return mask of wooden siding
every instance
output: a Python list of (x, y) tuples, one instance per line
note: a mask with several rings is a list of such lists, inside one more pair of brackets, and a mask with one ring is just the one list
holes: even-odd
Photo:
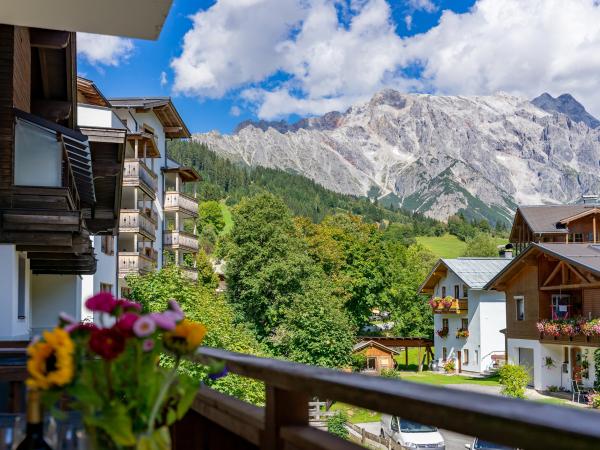
[(12, 159), (14, 132), (13, 121), (14, 123), (13, 104), (13, 65), (14, 43), (14, 27), (9, 25), (0, 25), (0, 188), (10, 188), (12, 181)]
[(583, 292), (583, 311), (584, 317), (589, 317), (590, 313), (592, 317), (600, 317), (600, 289), (585, 289)]
[(31, 50), (29, 36), (29, 29), (22, 27), (14, 27), (14, 55), (13, 88), (13, 106), (26, 112), (30, 112), (31, 100)]
[[(524, 266), (522, 270), (509, 282), (506, 291), (507, 334), (507, 338), (528, 339), (539, 339), (539, 333), (537, 332), (536, 323), (539, 319), (540, 314), (539, 307), (540, 307), (538, 287), (538, 270), (537, 266)], [(515, 296), (524, 296), (525, 315), (524, 320), (518, 321), (517, 316)]]

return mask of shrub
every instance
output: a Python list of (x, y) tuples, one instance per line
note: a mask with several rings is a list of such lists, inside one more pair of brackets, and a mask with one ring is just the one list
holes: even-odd
[(502, 395), (517, 398), (525, 398), (525, 389), (530, 380), (530, 376), (527, 368), (519, 365), (507, 364), (502, 367), (498, 371), (500, 379), (500, 383), (502, 387), (501, 390)]
[(555, 385), (551, 385), (547, 386), (547, 391), (550, 392), (557, 392), (559, 391), (559, 387)]
[(366, 367), (367, 362), (367, 358), (365, 354), (363, 353), (356, 353), (351, 355), (351, 366), (353, 371), (355, 372), (359, 372), (365, 369)]
[(588, 395), (588, 405), (592, 408), (596, 409), (600, 409), (600, 393), (592, 393)]
[(346, 412), (339, 410), (333, 415), (328, 418), (327, 423), (327, 428), (328, 432), (337, 436), (344, 439), (348, 438), (349, 434), (348, 430), (345, 425), (348, 420), (348, 416)]
[(381, 369), (381, 376), (387, 378), (401, 378), (401, 374), (398, 370), (391, 368)]
[(447, 373), (451, 373), (455, 372), (456, 368), (455, 361), (454, 359), (448, 359), (443, 365), (444, 371)]

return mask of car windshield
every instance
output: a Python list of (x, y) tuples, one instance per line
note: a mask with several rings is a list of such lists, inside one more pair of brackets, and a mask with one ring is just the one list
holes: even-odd
[(477, 440), (473, 448), (477, 450), (481, 449), (494, 450), (512, 450), (512, 448), (486, 441), (478, 440)]
[(418, 433), (433, 432), (438, 431), (436, 427), (429, 426), (406, 420), (400, 420), (400, 426), (401, 432), (410, 433)]

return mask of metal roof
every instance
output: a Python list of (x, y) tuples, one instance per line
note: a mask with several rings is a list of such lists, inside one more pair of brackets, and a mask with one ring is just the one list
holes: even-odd
[(442, 259), (441, 261), (465, 283), (470, 289), (482, 289), (490, 280), (507, 266), (511, 262), (511, 258), (459, 258), (455, 259)]

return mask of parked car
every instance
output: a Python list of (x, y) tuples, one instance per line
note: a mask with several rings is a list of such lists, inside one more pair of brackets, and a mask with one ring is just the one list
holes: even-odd
[(510, 447), (482, 440), (475, 438), (472, 444), (465, 444), (465, 448), (472, 450), (519, 450), (512, 447)]
[(408, 449), (426, 449), (445, 450), (445, 442), (437, 427), (421, 424), (394, 416), (383, 414), (381, 420), (381, 428), (380, 435), (393, 441)]

